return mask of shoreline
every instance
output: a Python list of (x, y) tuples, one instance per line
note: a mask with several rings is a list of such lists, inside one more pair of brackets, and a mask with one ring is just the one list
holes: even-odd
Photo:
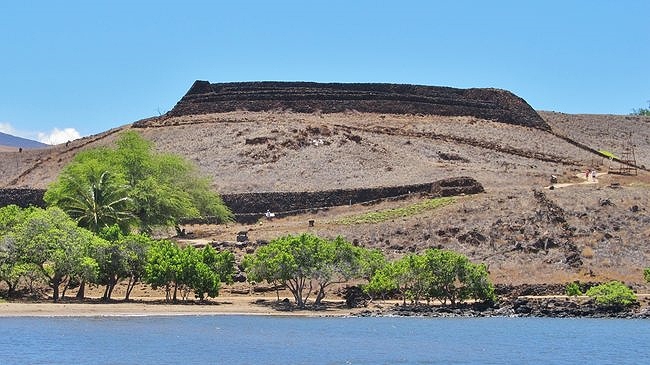
[(383, 317), (460, 318), (479, 318), (496, 317), (519, 318), (607, 318), (650, 319), (650, 309), (647, 305), (623, 310), (616, 310), (598, 307), (588, 303), (579, 303), (561, 297), (529, 296), (519, 298), (512, 301), (498, 303), (493, 306), (480, 306), (467, 305), (455, 308), (435, 306), (402, 306), (396, 301), (387, 301), (349, 309), (342, 300), (325, 301), (323, 309), (298, 309), (278, 303), (275, 297), (245, 296), (232, 297), (221, 297), (206, 303), (190, 302), (164, 303), (158, 298), (136, 298), (128, 302), (111, 302), (105, 303), (88, 301), (38, 302), (0, 302), (0, 318), (37, 317), (59, 317), (63, 318), (82, 317), (143, 317), (166, 316), (235, 316), (302, 317), (306, 318)]
[(195, 302), (162, 303), (149, 299), (143, 300), (137, 299), (127, 302), (110, 302), (106, 303), (92, 302), (66, 301), (57, 303), (51, 302), (30, 302), (26, 301), (14, 302), (10, 301), (0, 302), (0, 318), (13, 317), (103, 317), (152, 316), (236, 315), (257, 316), (324, 317), (342, 317), (355, 316), (368, 308), (340, 308), (336, 306), (344, 305), (345, 301), (325, 301), (327, 305), (323, 310), (280, 310), (273, 308), (270, 304), (275, 303), (276, 297), (219, 297), (215, 300), (204, 304)]

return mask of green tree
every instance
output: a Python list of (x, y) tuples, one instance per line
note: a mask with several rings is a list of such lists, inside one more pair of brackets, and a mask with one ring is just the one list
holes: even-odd
[(22, 277), (31, 274), (29, 270), (31, 266), (23, 263), (21, 259), (18, 244), (14, 235), (16, 227), (24, 221), (33, 208), (23, 209), (15, 205), (11, 205), (0, 208), (0, 282), (5, 282), (8, 289), (7, 296), (11, 297), (14, 293)]
[[(207, 297), (217, 297), (222, 281), (232, 282), (232, 275), (234, 271), (234, 255), (226, 251), (217, 254), (212, 247), (199, 250), (191, 246), (181, 249), (170, 241), (158, 241), (151, 246), (145, 268), (146, 281), (150, 283), (154, 288), (165, 287), (167, 301), (171, 300), (176, 301), (179, 290), (183, 300), (187, 300), (189, 293), (193, 292), (199, 300), (203, 301)], [(173, 295), (171, 292), (173, 287)]]
[[(114, 225), (119, 225), (126, 233), (134, 219), (127, 187), (118, 175), (113, 175), (108, 171), (96, 171), (92, 170), (93, 165), (87, 166), (83, 164), (72, 164), (63, 170), (57, 181), (45, 194), (45, 200), (50, 205), (57, 206), (64, 210), (70, 217), (77, 221), (78, 225), (96, 233), (102, 229)], [(80, 176), (80, 173), (83, 168), (91, 169)]]
[(117, 225), (105, 228), (100, 232), (100, 236), (107, 241), (103, 244), (96, 246), (93, 255), (99, 265), (99, 274), (97, 283), (101, 285), (105, 285), (105, 290), (103, 296), (103, 300), (110, 300), (115, 286), (124, 279), (128, 279), (126, 292), (124, 300), (128, 300), (134, 287), (144, 275), (147, 258), (147, 251), (152, 241), (148, 236), (141, 234), (133, 234), (123, 235)]
[(218, 274), (220, 281), (229, 284), (233, 284), (233, 277), (235, 274), (235, 257), (233, 253), (225, 250), (220, 252), (216, 250), (210, 245), (206, 245), (201, 251), (202, 261), (204, 263), (214, 272)]
[(124, 300), (129, 300), (133, 289), (137, 283), (139, 283), (146, 274), (146, 268), (148, 253), (149, 249), (154, 242), (151, 238), (144, 234), (130, 234), (123, 237), (120, 242), (123, 252), (122, 256), (125, 263), (125, 274), (128, 281)]
[(465, 256), (455, 252), (442, 250), (429, 249), (422, 254), (409, 254), (377, 271), (365, 288), (366, 292), (372, 295), (383, 295), (396, 290), (402, 295), (404, 305), (407, 297), (417, 305), (421, 299), (436, 299), (445, 304), (449, 301), (452, 306), (467, 299), (490, 301), (495, 300), (494, 288), (489, 279), (487, 268), (484, 264), (473, 264)]
[(294, 297), (297, 306), (303, 308), (311, 290), (311, 274), (317, 264), (318, 256), (317, 247), (321, 238), (308, 234), (297, 236), (289, 235), (272, 240), (268, 245), (258, 248), (253, 255), (248, 255), (244, 261), (249, 279), (255, 281), (266, 281), (270, 283), (276, 283), (288, 287)]
[(489, 302), (493, 302), (496, 300), (496, 296), (494, 286), (489, 278), (489, 273), (487, 267), (484, 263), (477, 264), (469, 263), (465, 276), (465, 289), (462, 298), (468, 298), (480, 301)]
[(201, 176), (195, 166), (178, 156), (155, 152), (152, 143), (144, 139), (135, 132), (130, 131), (122, 133), (117, 142), (117, 148), (101, 148), (84, 151), (78, 154), (46, 192), (45, 199), (48, 204), (59, 206), (76, 219), (83, 226), (97, 232), (104, 227), (116, 224), (126, 233), (134, 222), (142, 232), (150, 232), (154, 226), (175, 226), (180, 218), (187, 217), (214, 216), (220, 221), (228, 221), (232, 219), (232, 214), (224, 204), (219, 195), (211, 191), (209, 180)]
[(228, 221), (232, 219), (232, 215), (221, 199), (219, 195), (209, 190), (209, 182), (205, 177), (201, 177), (195, 166), (178, 156), (170, 154), (154, 153), (153, 144), (134, 132), (128, 132), (121, 135), (117, 143), (118, 147), (115, 151), (116, 164), (121, 167), (123, 173), (131, 189), (130, 194), (136, 207), (135, 213), (143, 230), (147, 231), (156, 226), (174, 226), (181, 217), (215, 216), (221, 221)]
[(90, 232), (80, 227), (59, 208), (48, 208), (47, 210), (35, 209), (29, 213), (23, 222), (17, 225), (12, 237), (15, 241), (21, 262), (34, 264), (39, 268), (53, 292), (53, 301), (58, 301), (61, 287), (63, 284), (63, 296), (72, 280), (93, 280), (97, 273), (97, 263), (89, 254), (89, 248), (102, 241)]
[(372, 297), (378, 296), (385, 298), (387, 294), (395, 292), (399, 293), (405, 306), (407, 297), (416, 300), (420, 299), (415, 297), (418, 293), (416, 272), (418, 272), (418, 266), (421, 266), (422, 259), (419, 255), (409, 254), (398, 260), (390, 262), (386, 265), (375, 272), (370, 279), (368, 284), (364, 288), (365, 292)]
[(636, 295), (631, 289), (622, 283), (617, 281), (610, 281), (610, 282), (591, 287), (586, 293), (586, 295), (594, 299), (600, 305), (611, 307), (627, 307), (637, 303)]
[[(165, 287), (166, 301), (177, 301), (177, 285), (180, 262), (180, 249), (172, 242), (165, 240), (155, 241), (151, 246), (147, 258), (147, 263), (145, 267), (145, 281), (152, 285), (153, 289), (157, 289), (160, 287)], [(172, 287), (174, 290), (172, 298), (171, 294)]]
[[(324, 239), (310, 234), (302, 234), (298, 236), (289, 235), (272, 240), (268, 245), (261, 247), (252, 255), (247, 255), (243, 261), (250, 281), (266, 281), (271, 284), (286, 286), (292, 294), (298, 307), (303, 308), (312, 292), (316, 292), (315, 304), (319, 305), (325, 296), (326, 290), (330, 285), (347, 281), (353, 278), (363, 277), (364, 269), (363, 261), (364, 253), (363, 249), (354, 246), (341, 237), (331, 240)], [(369, 262), (364, 268), (371, 271)]]
[[(400, 289), (394, 273), (395, 267), (395, 263), (388, 263), (386, 266), (374, 272), (369, 281), (368, 284), (363, 286), (363, 290), (373, 299), (380, 296), (384, 300), (388, 294)], [(404, 303), (405, 305), (405, 298)]]
[(340, 236), (332, 240), (321, 240), (318, 245), (317, 250), (318, 257), (316, 262), (316, 266), (313, 268), (311, 277), (316, 282), (318, 287), (314, 304), (320, 305), (326, 294), (326, 289), (333, 284), (343, 283), (355, 278), (361, 277), (363, 268), (362, 263), (363, 254), (361, 248), (354, 246)]
[(361, 271), (360, 273), (362, 278), (368, 281), (373, 277), (376, 272), (384, 268), (388, 265), (388, 261), (384, 255), (380, 250), (376, 249), (361, 249)]
[(204, 262), (204, 250), (199, 250), (189, 245), (179, 252), (180, 256), (178, 269), (178, 284), (181, 289), (183, 300), (187, 300), (189, 292), (193, 291), (198, 299), (202, 301), (207, 297), (217, 297), (221, 284), (219, 274)]

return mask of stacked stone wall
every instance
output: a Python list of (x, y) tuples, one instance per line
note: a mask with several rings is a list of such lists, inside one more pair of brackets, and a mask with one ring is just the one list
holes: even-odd
[[(407, 185), (402, 186), (352, 189), (342, 189), (307, 192), (262, 192), (223, 194), (222, 199), (235, 215), (236, 221), (243, 223), (253, 222), (264, 216), (267, 211), (273, 212), (277, 216), (283, 216), (303, 213), (315, 210), (351, 204), (368, 203), (393, 198), (403, 197), (413, 194), (427, 194), (438, 197), (480, 193), (484, 191), (482, 185), (471, 177), (456, 177), (430, 183)], [(45, 204), (43, 200), (44, 190), (36, 189), (0, 189), (0, 207), (13, 204), (23, 207), (31, 205), (43, 207)], [(184, 223), (193, 223), (210, 222), (210, 219), (187, 219)]]

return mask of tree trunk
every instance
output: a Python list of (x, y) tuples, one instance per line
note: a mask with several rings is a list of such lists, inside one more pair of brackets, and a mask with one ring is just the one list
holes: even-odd
[(319, 284), (319, 290), (316, 297), (315, 301), (315, 305), (321, 305), (321, 302), (324, 297), (325, 297), (325, 293), (326, 285)]
[(127, 285), (126, 295), (125, 296), (124, 300), (127, 301), (129, 300), (130, 296), (131, 293), (135, 286), (137, 282), (137, 278), (133, 276), (131, 276)]
[(167, 283), (165, 286), (166, 300), (165, 298), (166, 302), (168, 302), (170, 301), (170, 285)]
[(7, 297), (10, 298), (13, 296), (16, 286), (17, 285), (12, 285), (12, 283), (8, 280), (5, 281), (5, 282), (7, 285), (8, 286)]
[(79, 289), (76, 295), (76, 298), (79, 299), (84, 299), (85, 295), (85, 280), (82, 280), (80, 284)]
[(51, 286), (53, 290), (53, 300), (54, 302), (58, 302), (59, 298), (59, 286), (60, 282), (58, 281), (52, 281), (51, 284)]
[(62, 293), (61, 291), (60, 299), (62, 299), (64, 298), (68, 288), (69, 288), (70, 282), (70, 280), (64, 280), (66, 281), (66, 285), (65, 283)]
[(112, 295), (112, 291), (113, 291), (116, 284), (115, 282), (112, 282), (110, 286), (108, 291), (108, 295), (106, 299), (110, 301)]

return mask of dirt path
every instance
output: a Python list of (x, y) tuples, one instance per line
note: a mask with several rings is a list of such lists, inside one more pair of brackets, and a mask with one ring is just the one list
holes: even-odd
[(576, 183), (558, 183), (554, 184), (544, 187), (546, 189), (551, 190), (551, 186), (554, 189), (558, 188), (562, 188), (577, 185), (585, 185), (598, 184), (599, 182), (598, 178), (602, 176), (607, 175), (607, 172), (597, 172), (595, 178), (588, 176), (584, 173), (579, 173), (575, 175), (578, 178), (584, 180)]

